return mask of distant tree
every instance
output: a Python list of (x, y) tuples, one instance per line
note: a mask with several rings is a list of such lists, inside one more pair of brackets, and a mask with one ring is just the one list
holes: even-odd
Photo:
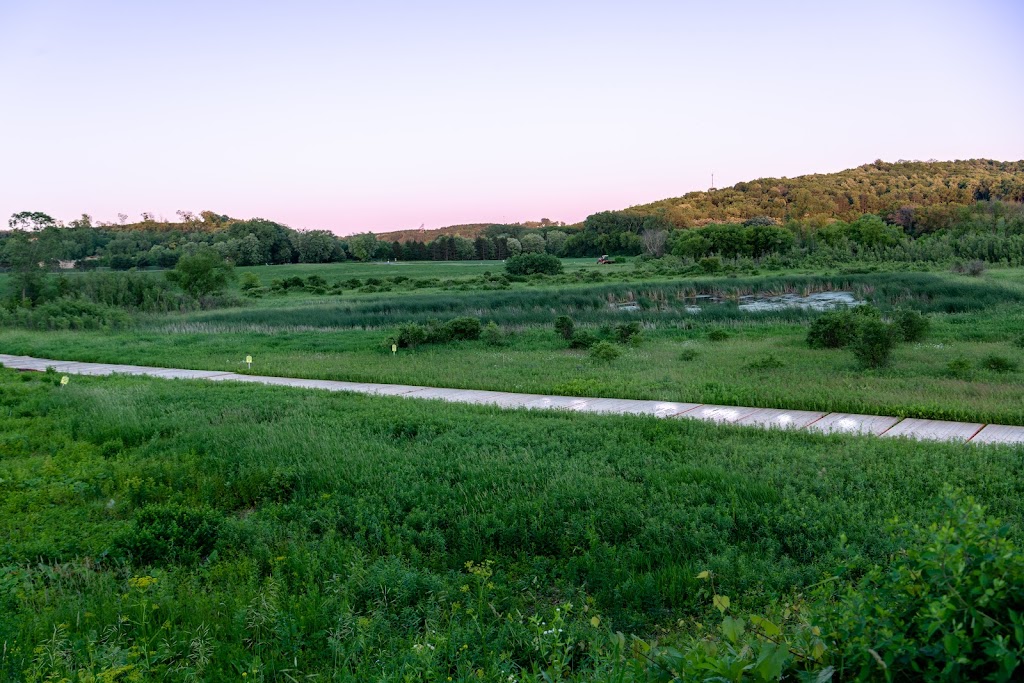
[(552, 230), (547, 232), (546, 237), (546, 250), (553, 255), (560, 256), (564, 255), (568, 236), (565, 232), (557, 230)]
[(206, 248), (180, 258), (174, 270), (167, 271), (166, 278), (196, 299), (223, 291), (234, 277), (233, 269), (230, 264), (224, 261), (217, 252), (210, 248)]
[(376, 235), (368, 232), (351, 236), (348, 240), (349, 250), (353, 258), (362, 261), (367, 261), (373, 256), (377, 243)]
[(645, 229), (641, 236), (643, 243), (645, 254), (658, 258), (664, 255), (668, 234), (667, 230)]
[(40, 212), (32, 212), (26, 211), (13, 214), (7, 223), (12, 230), (21, 230), (35, 232), (57, 227), (58, 223), (50, 215)]
[(522, 245), (520, 240), (515, 238), (509, 238), (505, 241), (507, 252), (510, 257), (517, 256), (522, 253), (523, 250)]
[(530, 233), (523, 236), (520, 240), (523, 253), (545, 253), (545, 240), (540, 234), (534, 233)]
[(293, 247), (297, 253), (299, 262), (304, 263), (324, 263), (334, 260), (337, 244), (337, 237), (332, 233), (325, 230), (312, 230), (308, 231), (300, 231), (293, 233), (292, 238)]

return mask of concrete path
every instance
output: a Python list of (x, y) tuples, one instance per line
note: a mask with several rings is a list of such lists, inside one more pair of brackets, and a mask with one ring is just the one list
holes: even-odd
[(44, 371), (49, 367), (62, 374), (97, 375), (126, 374), (175, 379), (204, 379), (214, 381), (232, 381), (411, 398), (434, 399), (467, 404), (494, 405), (504, 408), (551, 409), (589, 413), (649, 415), (664, 418), (692, 419), (765, 428), (798, 429), (827, 433), (844, 433), (941, 441), (993, 444), (1024, 444), (1024, 427), (852, 414), (685, 403), (644, 400), (550, 396), (489, 391), (260, 376), (208, 371), (66, 361), (0, 354), (0, 365), (19, 370)]

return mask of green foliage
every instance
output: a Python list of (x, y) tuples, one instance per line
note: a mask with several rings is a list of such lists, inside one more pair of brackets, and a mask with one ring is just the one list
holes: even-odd
[(973, 365), (969, 360), (961, 356), (949, 361), (946, 366), (946, 371), (949, 376), (961, 379), (968, 379), (972, 375)]
[(217, 540), (223, 517), (212, 510), (184, 508), (178, 505), (147, 505), (136, 512), (132, 527), (116, 543), (138, 567), (168, 562), (174, 563), (193, 564), (206, 557), (213, 550)]
[(590, 357), (596, 361), (605, 362), (610, 362), (620, 357), (622, 352), (612, 343), (605, 341), (599, 341), (590, 346)]
[(263, 289), (260, 279), (254, 274), (250, 272), (246, 272), (241, 276), (240, 283), (240, 289), (246, 296), (255, 297), (259, 296)]
[(540, 253), (524, 253), (519, 255), (508, 258), (505, 263), (506, 272), (510, 275), (528, 275), (539, 274), (556, 275), (562, 273), (563, 267), (562, 260), (552, 254)]
[(861, 322), (868, 317), (874, 317), (878, 312), (874, 310), (869, 313), (859, 313), (856, 309), (843, 308), (825, 312), (813, 321), (807, 335), (807, 343), (812, 348), (842, 348), (850, 345), (856, 340)]
[(697, 349), (691, 348), (683, 348), (678, 355), (678, 360), (686, 362), (692, 361), (701, 356)]
[(638, 345), (642, 339), (642, 330), (640, 322), (629, 322), (627, 323), (621, 323), (615, 326), (614, 331), (614, 339), (617, 343), (625, 345)]
[(999, 373), (1005, 373), (1014, 372), (1019, 368), (1019, 363), (1011, 359), (994, 354), (990, 354), (981, 360), (981, 367)]
[(403, 348), (413, 348), (422, 344), (444, 344), (454, 341), (467, 341), (480, 339), (483, 328), (480, 319), (472, 317), (460, 317), (442, 323), (436, 320), (430, 320), (424, 326), (417, 323), (408, 323), (400, 327), (397, 335), (388, 339), (388, 345), (394, 343)]
[(495, 322), (491, 321), (482, 329), (481, 338), (487, 346), (498, 347), (506, 345), (506, 338), (500, 327)]
[(753, 360), (747, 364), (747, 367), (754, 370), (771, 370), (781, 368), (786, 366), (785, 362), (774, 354), (768, 354), (760, 358)]
[(569, 342), (569, 348), (574, 349), (585, 349), (590, 348), (598, 342), (599, 338), (590, 330), (583, 329), (574, 331)]
[(889, 364), (891, 354), (899, 338), (899, 332), (897, 328), (880, 320), (869, 317), (865, 317), (859, 324), (856, 337), (850, 345), (854, 355), (862, 366), (868, 368), (880, 368)]
[(839, 678), (905, 680), (909, 678), (925, 681), (971, 680), (1012, 681), (1024, 668), (1024, 555), (1010, 538), (1008, 527), (987, 515), (985, 509), (972, 499), (946, 498), (944, 515), (927, 525), (911, 525), (900, 537), (906, 551), (896, 554), (890, 566), (877, 566), (844, 593), (829, 615), (833, 635), (840, 649), (833, 658)]
[(572, 318), (566, 315), (561, 315), (556, 318), (554, 322), (554, 329), (563, 339), (570, 340), (573, 336), (575, 328), (575, 324)]
[(710, 341), (719, 342), (729, 339), (731, 335), (728, 331), (722, 328), (713, 328), (707, 333), (707, 337)]
[(898, 330), (902, 341), (907, 342), (917, 342), (924, 338), (930, 326), (928, 318), (917, 311), (911, 310), (897, 310), (893, 316), (892, 322)]
[(224, 291), (229, 283), (234, 277), (233, 269), (231, 265), (223, 260), (217, 253), (211, 250), (201, 250), (192, 255), (183, 256), (178, 262), (175, 269), (166, 273), (167, 280), (179, 286), (183, 291), (197, 299)]

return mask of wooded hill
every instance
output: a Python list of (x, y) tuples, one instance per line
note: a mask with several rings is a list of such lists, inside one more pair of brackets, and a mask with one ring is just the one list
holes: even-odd
[(778, 221), (815, 219), (825, 222), (835, 219), (850, 221), (864, 214), (874, 214), (886, 217), (908, 207), (967, 206), (977, 201), (996, 200), (1024, 202), (1024, 161), (1006, 162), (984, 159), (960, 161), (902, 161), (891, 163), (880, 161), (831, 174), (814, 174), (790, 178), (764, 178), (738, 183), (728, 188), (688, 193), (683, 196), (632, 207), (624, 211), (644, 215), (660, 214), (675, 227), (689, 227), (717, 223), (737, 223), (759, 216), (770, 216)]

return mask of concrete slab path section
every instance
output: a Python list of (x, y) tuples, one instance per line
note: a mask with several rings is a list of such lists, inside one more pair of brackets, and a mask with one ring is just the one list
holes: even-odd
[(214, 381), (229, 381), (332, 391), (343, 391), (366, 394), (440, 400), (457, 403), (537, 410), (559, 410), (584, 413), (648, 415), (663, 418), (693, 419), (752, 427), (815, 431), (827, 434), (852, 434), (939, 441), (1013, 445), (1024, 444), (1024, 426), (969, 423), (855, 414), (701, 404), (694, 403), (608, 398), (552, 396), (493, 391), (263, 376), (225, 372), (55, 360), (0, 354), (0, 364), (9, 368), (28, 371), (44, 371), (50, 367), (62, 374), (93, 375), (127, 374), (172, 379), (202, 379)]

